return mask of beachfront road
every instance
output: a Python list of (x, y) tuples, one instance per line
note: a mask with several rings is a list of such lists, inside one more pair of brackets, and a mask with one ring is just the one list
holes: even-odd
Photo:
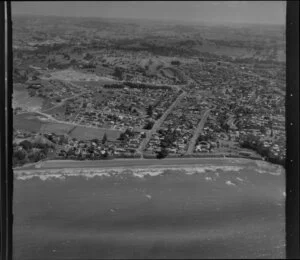
[(248, 159), (236, 158), (167, 158), (162, 160), (156, 159), (125, 159), (103, 160), (97, 160), (93, 161), (89, 160), (84, 161), (62, 160), (51, 160), (38, 163), (34, 165), (29, 165), (14, 169), (15, 171), (22, 170), (28, 170), (49, 169), (72, 168), (86, 168), (125, 167), (145, 167), (168, 166), (175, 166), (198, 165), (227, 165), (248, 164), (253, 163), (253, 160)]

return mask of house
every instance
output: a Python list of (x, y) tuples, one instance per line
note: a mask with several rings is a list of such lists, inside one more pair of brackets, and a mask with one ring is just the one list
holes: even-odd
[(177, 151), (177, 149), (175, 148), (168, 148), (167, 150), (171, 153), (176, 153)]
[(196, 146), (195, 151), (197, 152), (201, 152), (210, 150), (211, 146), (210, 143), (203, 141), (202, 141)]

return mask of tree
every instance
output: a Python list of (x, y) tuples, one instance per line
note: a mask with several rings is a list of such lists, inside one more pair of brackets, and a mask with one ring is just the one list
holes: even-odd
[(170, 62), (172, 63), (170, 64), (175, 65), (180, 65), (180, 61), (176, 60)]
[(118, 140), (124, 141), (128, 139), (128, 138), (126, 134), (122, 132), (119, 137)]
[(87, 152), (90, 154), (94, 153), (94, 148), (95, 147), (91, 146), (89, 148), (88, 146)]
[(102, 139), (102, 144), (105, 144), (107, 141), (107, 135), (105, 132)]
[(172, 131), (170, 128), (165, 134), (163, 139), (162, 140), (160, 144), (161, 148), (167, 148), (172, 147), (173, 143), (174, 142), (175, 142), (177, 137), (176, 136), (175, 131)]
[(134, 135), (133, 131), (131, 131), (131, 130), (127, 128), (125, 132), (126, 135), (130, 137), (133, 137)]
[(241, 147), (245, 148), (249, 148), (256, 149), (258, 147), (259, 141), (259, 137), (252, 134), (251, 134), (241, 137), (240, 142)]
[(113, 76), (120, 80), (124, 79), (123, 78), (123, 72), (121, 68), (117, 67), (115, 67), (114, 71)]
[(147, 115), (150, 117), (152, 117), (153, 113), (153, 106), (151, 105), (149, 105), (147, 109)]
[(34, 143), (33, 146), (35, 148), (43, 149), (47, 147), (47, 144), (45, 143), (41, 143), (37, 142), (39, 143)]
[(270, 137), (273, 137), (274, 133), (273, 132), (273, 127), (272, 120), (269, 120), (268, 122), (268, 126), (271, 130)]
[(154, 124), (154, 122), (152, 121), (148, 121), (144, 127), (144, 129), (148, 130), (152, 129), (152, 128)]
[(98, 145), (99, 144), (99, 140), (97, 139), (92, 139), (91, 142), (93, 142), (97, 144)]
[(24, 160), (26, 156), (26, 153), (22, 151), (18, 150), (16, 151), (14, 151), (13, 156), (14, 157), (19, 161)]
[(86, 53), (84, 57), (85, 60), (91, 60), (93, 57), (94, 56), (89, 53)]
[(108, 158), (108, 152), (106, 150), (105, 153), (101, 156), (104, 158)]
[(162, 159), (168, 156), (168, 151), (164, 146), (157, 154), (157, 159)]
[(28, 162), (28, 160), (26, 154), (27, 154), (24, 150), (22, 151), (18, 150), (13, 152), (13, 163), (14, 167), (16, 165), (21, 165)]
[(75, 153), (73, 149), (69, 149), (66, 153), (67, 157), (71, 157), (69, 156), (75, 155)]
[(69, 60), (70, 60), (70, 56), (69, 55), (64, 53), (64, 55), (63, 53), (64, 59)]
[(229, 126), (226, 122), (222, 124), (223, 129), (226, 131), (227, 134), (229, 130)]
[(156, 119), (157, 120), (164, 114), (162, 113), (161, 112), (157, 114)]
[(262, 134), (266, 134), (266, 132), (267, 132), (265, 127), (262, 125), (260, 128), (260, 130)]
[(35, 152), (31, 153), (28, 155), (28, 159), (32, 162), (37, 162), (47, 157), (46, 156), (42, 151), (38, 151), (40, 152)]
[(207, 135), (203, 133), (200, 133), (198, 137), (197, 142), (206, 141), (207, 141)]
[(25, 140), (21, 142), (20, 145), (21, 146), (23, 146), (21, 147), (27, 151), (31, 149), (32, 149), (33, 146), (32, 143), (27, 140)]
[(76, 59), (72, 59), (70, 62), (71, 65), (75, 65), (77, 63)]

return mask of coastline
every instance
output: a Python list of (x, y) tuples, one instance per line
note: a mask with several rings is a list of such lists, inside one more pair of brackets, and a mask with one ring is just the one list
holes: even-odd
[(23, 170), (34, 170), (66, 168), (94, 168), (95, 166), (100, 168), (123, 167), (134, 167), (143, 166), (147, 167), (152, 166), (171, 166), (176, 164), (178, 165), (201, 164), (211, 160), (219, 160), (228, 162), (233, 159), (243, 161), (243, 160), (250, 161), (254, 160), (249, 158), (233, 157), (205, 157), (197, 158), (193, 157), (191, 158), (174, 158), (156, 159), (142, 158), (144, 159), (136, 158), (122, 158), (107, 160), (59, 160), (59, 159), (39, 161), (39, 162), (27, 164), (22, 166), (13, 168), (14, 171)]
[(26, 165), (13, 169), (14, 173), (35, 172), (56, 172), (62, 170), (72, 171), (77, 170), (107, 170), (116, 170), (116, 171), (132, 169), (133, 170), (149, 170), (166, 169), (197, 168), (201, 167), (204, 168), (216, 168), (220, 169), (223, 167), (237, 167), (250, 165), (254, 164), (265, 169), (278, 169), (282, 166), (258, 159), (234, 157), (225, 157), (219, 158), (213, 157), (209, 158), (168, 158), (161, 160), (155, 159), (125, 159), (103, 160), (97, 160), (93, 161), (89, 160), (82, 161), (74, 160), (46, 160), (44, 161)]

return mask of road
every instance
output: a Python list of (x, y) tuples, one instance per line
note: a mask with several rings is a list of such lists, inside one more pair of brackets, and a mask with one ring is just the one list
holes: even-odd
[(196, 142), (199, 135), (201, 131), (202, 131), (206, 121), (209, 115), (210, 110), (206, 110), (203, 115), (193, 135), (193, 136), (190, 141), (188, 149), (186, 153), (186, 154), (190, 154), (193, 153)]
[(147, 144), (150, 140), (152, 135), (157, 131), (163, 122), (169, 114), (173, 109), (180, 101), (186, 94), (186, 92), (182, 92), (172, 104), (164, 113), (154, 124), (151, 130), (147, 133), (146, 132), (146, 136), (141, 143), (137, 151), (138, 153), (142, 153), (144, 150)]
[(209, 165), (219, 166), (221, 167), (240, 164), (245, 164), (253, 162), (253, 159), (243, 158), (227, 158), (220, 156), (217, 158), (166, 158), (162, 160), (156, 159), (124, 159), (102, 160), (87, 160), (83, 161), (71, 160), (57, 160), (41, 161), (37, 163), (25, 165), (14, 169), (15, 173), (29, 170), (30, 171), (36, 171), (56, 169), (69, 169), (98, 168), (109, 168), (128, 167), (132, 169), (136, 167), (149, 167), (152, 169), (156, 167), (168, 166), (169, 167), (181, 167), (188, 166), (192, 167), (196, 165), (202, 165), (200, 166)]

